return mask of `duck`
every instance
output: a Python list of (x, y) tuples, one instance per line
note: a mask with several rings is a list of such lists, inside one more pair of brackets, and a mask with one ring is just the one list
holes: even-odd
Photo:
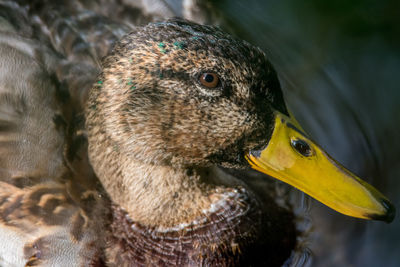
[(182, 19), (175, 18), (138, 27), (118, 40), (109, 54), (102, 60), (100, 72), (87, 93), (81, 118), (70, 105), (79, 105), (70, 92), (59, 82), (56, 74), (63, 56), (39, 41), (20, 35), (18, 29), (9, 23), (2, 30), (0, 45), (0, 119), (1, 123), (0, 238), (9, 242), (0, 242), (0, 264), (7, 266), (281, 266), (295, 249), (297, 234), (293, 212), (277, 204), (269, 193), (248, 182), (243, 170), (253, 169), (290, 184), (328, 206), (346, 215), (366, 219), (393, 221), (396, 209), (384, 195), (343, 167), (312, 141), (287, 109), (276, 72), (261, 49), (225, 33), (219, 27), (202, 25)]

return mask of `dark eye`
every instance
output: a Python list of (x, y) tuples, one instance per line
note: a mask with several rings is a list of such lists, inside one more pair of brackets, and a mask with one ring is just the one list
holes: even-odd
[(307, 142), (303, 140), (299, 139), (292, 139), (291, 141), (291, 145), (297, 152), (306, 157), (310, 157), (313, 153), (313, 151)]
[(217, 74), (213, 73), (202, 73), (199, 78), (199, 82), (204, 86), (208, 88), (216, 88), (219, 84), (219, 78)]

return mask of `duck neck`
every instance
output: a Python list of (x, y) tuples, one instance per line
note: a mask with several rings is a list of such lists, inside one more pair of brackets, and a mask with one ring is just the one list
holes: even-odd
[(243, 188), (229, 188), (207, 185), (201, 182), (200, 174), (196, 171), (187, 171), (164, 166), (149, 165), (130, 162), (126, 167), (130, 170), (128, 174), (121, 172), (122, 178), (118, 184), (105, 184), (106, 189), (114, 202), (111, 206), (110, 234), (107, 240), (106, 259), (119, 265), (129, 261), (134, 266), (142, 266), (160, 265), (165, 266), (236, 265), (241, 257), (241, 252), (245, 250), (254, 240), (247, 238), (256, 236), (262, 223), (260, 213), (255, 200), (249, 197), (248, 192)]
[(231, 194), (225, 194), (225, 198), (214, 204), (213, 209), (206, 211), (204, 215), (189, 223), (182, 223), (173, 227), (164, 228), (147, 226), (132, 220), (125, 210), (116, 205), (112, 205), (112, 220), (110, 226), (111, 234), (107, 238), (108, 245), (105, 253), (107, 260), (118, 265), (129, 262), (134, 266), (235, 266), (243, 259), (243, 252), (252, 249), (261, 225), (260, 211), (251, 206), (245, 194), (241, 194), (240, 190), (232, 190)]
[(131, 220), (150, 227), (157, 227), (161, 229), (165, 229), (182, 224), (187, 224), (203, 216), (206, 211), (212, 208), (212, 204), (217, 202), (222, 199), (224, 194), (219, 192), (221, 188), (207, 186), (200, 182), (200, 175), (193, 172), (182, 169), (175, 169), (169, 166), (159, 166), (131, 161), (123, 164), (124, 169), (114, 173), (121, 176), (113, 179), (107, 179), (102, 182), (114, 203), (118, 205), (127, 212)]
[[(215, 173), (207, 174), (200, 170), (191, 171), (164, 166), (145, 164), (120, 156), (112, 148), (97, 154), (96, 149), (89, 141), (90, 159), (103, 185), (112, 200), (109, 231), (106, 237), (105, 260), (123, 266), (128, 262), (133, 266), (232, 266), (253, 261), (257, 262), (259, 254), (271, 250), (285, 252), (265, 259), (268, 265), (279, 265), (270, 263), (275, 261), (281, 264), (288, 256), (295, 243), (295, 237), (291, 217), (284, 211), (274, 208), (265, 210), (255, 197), (243, 187), (237, 184), (220, 180), (214, 181)], [(202, 182), (207, 177), (212, 181)], [(103, 145), (109, 141), (101, 139)], [(282, 213), (285, 220), (281, 223)], [(225, 184), (226, 186), (219, 186), (214, 184)]]

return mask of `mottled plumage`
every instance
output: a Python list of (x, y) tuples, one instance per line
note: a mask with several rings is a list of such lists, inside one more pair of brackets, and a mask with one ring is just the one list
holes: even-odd
[[(63, 111), (64, 94), (54, 73), (59, 58), (56, 53), (37, 42), (18, 35), (12, 27), (2, 27), (0, 43), (0, 141), (0, 226), (0, 265), (5, 266), (60, 265), (64, 266), (85, 264), (94, 259), (97, 250), (92, 249), (99, 238), (93, 234), (100, 228), (92, 223), (91, 215), (99, 211), (87, 209), (90, 201), (96, 205), (99, 193), (86, 191), (97, 187), (93, 176), (87, 175), (82, 185), (75, 180), (80, 174), (72, 175), (72, 171), (65, 163), (64, 152), (68, 145), (66, 131), (68, 114)], [(67, 257), (60, 256), (66, 253), (70, 255)]]
[[(243, 157), (246, 150), (259, 147), (271, 133), (272, 108), (287, 113), (275, 72), (262, 51), (247, 43), (229, 36), (216, 27), (204, 26), (178, 19), (137, 28), (106, 19), (103, 12), (107, 8), (97, 5), (94, 13), (84, 13), (89, 4), (74, 7), (66, 5), (64, 10), (36, 1), (24, 7), (10, 2), (0, 4), (14, 13), (2, 16), (0, 27), (0, 182), (0, 239), (10, 241), (0, 243), (0, 265), (13, 266), (171, 266), (235, 266), (280, 265), (288, 258), (297, 243), (293, 214), (275, 203), (272, 195), (259, 194), (265, 189), (254, 185), (240, 174), (231, 175), (216, 166), (244, 169), (248, 166)], [(197, 80), (201, 72), (213, 72), (219, 75), (222, 84), (217, 88), (209, 89), (201, 86)], [(100, 64), (99, 58), (110, 51), (111, 43), (132, 28), (130, 33), (117, 42), (111, 54)], [(88, 84), (93, 87), (90, 91), (84, 119), (80, 112), (85, 104)], [(66, 18), (71, 13), (76, 17), (69, 22)], [(95, 21), (85, 21), (85, 14)], [(12, 22), (20, 17), (19, 24)], [(102, 69), (96, 81), (95, 75)]]

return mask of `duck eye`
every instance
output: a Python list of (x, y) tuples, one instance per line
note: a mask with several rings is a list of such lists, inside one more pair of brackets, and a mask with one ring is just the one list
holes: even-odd
[(313, 152), (313, 151), (307, 142), (301, 139), (292, 139), (291, 141), (291, 145), (294, 149), (295, 150), (302, 155), (306, 157), (308, 157), (312, 156)]
[(219, 84), (219, 76), (214, 73), (202, 73), (199, 78), (200, 83), (204, 86), (210, 88), (214, 88), (218, 86)]

